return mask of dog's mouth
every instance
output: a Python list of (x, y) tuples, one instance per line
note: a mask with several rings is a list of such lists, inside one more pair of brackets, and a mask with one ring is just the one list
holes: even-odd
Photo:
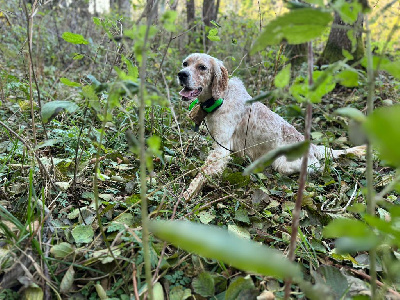
[(191, 89), (187, 87), (184, 87), (178, 94), (182, 96), (182, 100), (185, 101), (193, 100), (194, 99), (200, 95), (202, 91), (202, 87), (200, 87), (195, 89)]

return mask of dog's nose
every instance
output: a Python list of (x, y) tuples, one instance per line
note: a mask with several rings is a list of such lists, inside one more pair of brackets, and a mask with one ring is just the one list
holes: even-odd
[(189, 73), (186, 71), (181, 71), (178, 73), (178, 77), (180, 81), (184, 81), (189, 77)]

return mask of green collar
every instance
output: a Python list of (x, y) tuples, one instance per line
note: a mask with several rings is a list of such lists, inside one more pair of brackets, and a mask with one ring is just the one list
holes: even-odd
[[(215, 111), (222, 105), (224, 100), (221, 98), (220, 98), (217, 100), (213, 99), (215, 98), (211, 98), (206, 101), (202, 103), (200, 103), (201, 108), (206, 112), (209, 113), (211, 113)], [(189, 110), (192, 110), (194, 106), (198, 104), (199, 102), (199, 100), (197, 98), (193, 101), (192, 101), (189, 107)]]

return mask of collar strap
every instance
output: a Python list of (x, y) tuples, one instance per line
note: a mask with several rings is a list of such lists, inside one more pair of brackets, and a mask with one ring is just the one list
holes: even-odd
[[(220, 98), (217, 100), (213, 99), (215, 98), (211, 98), (206, 101), (202, 103), (200, 103), (200, 106), (205, 112), (210, 113), (211, 113), (215, 111), (222, 105), (224, 100), (221, 98)], [(189, 110), (192, 110), (194, 106), (198, 104), (199, 102), (199, 100), (197, 98), (193, 101), (192, 101), (189, 107)]]
[(191, 111), (192, 110), (194, 106), (198, 104), (199, 100), (196, 98), (197, 99), (193, 100), (189, 106), (189, 111)]

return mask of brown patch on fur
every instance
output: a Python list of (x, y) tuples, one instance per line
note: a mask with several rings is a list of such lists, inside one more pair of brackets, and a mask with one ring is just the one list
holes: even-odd
[(282, 135), (285, 140), (286, 136), (288, 140), (295, 142), (303, 141), (304, 139), (304, 138), (294, 127), (290, 126), (282, 126)]
[(224, 66), (220, 66), (213, 60), (212, 62), (214, 70), (214, 76), (212, 86), (212, 95), (214, 99), (216, 99), (223, 98), (225, 90), (227, 89), (228, 85), (229, 75), (227, 70)]

